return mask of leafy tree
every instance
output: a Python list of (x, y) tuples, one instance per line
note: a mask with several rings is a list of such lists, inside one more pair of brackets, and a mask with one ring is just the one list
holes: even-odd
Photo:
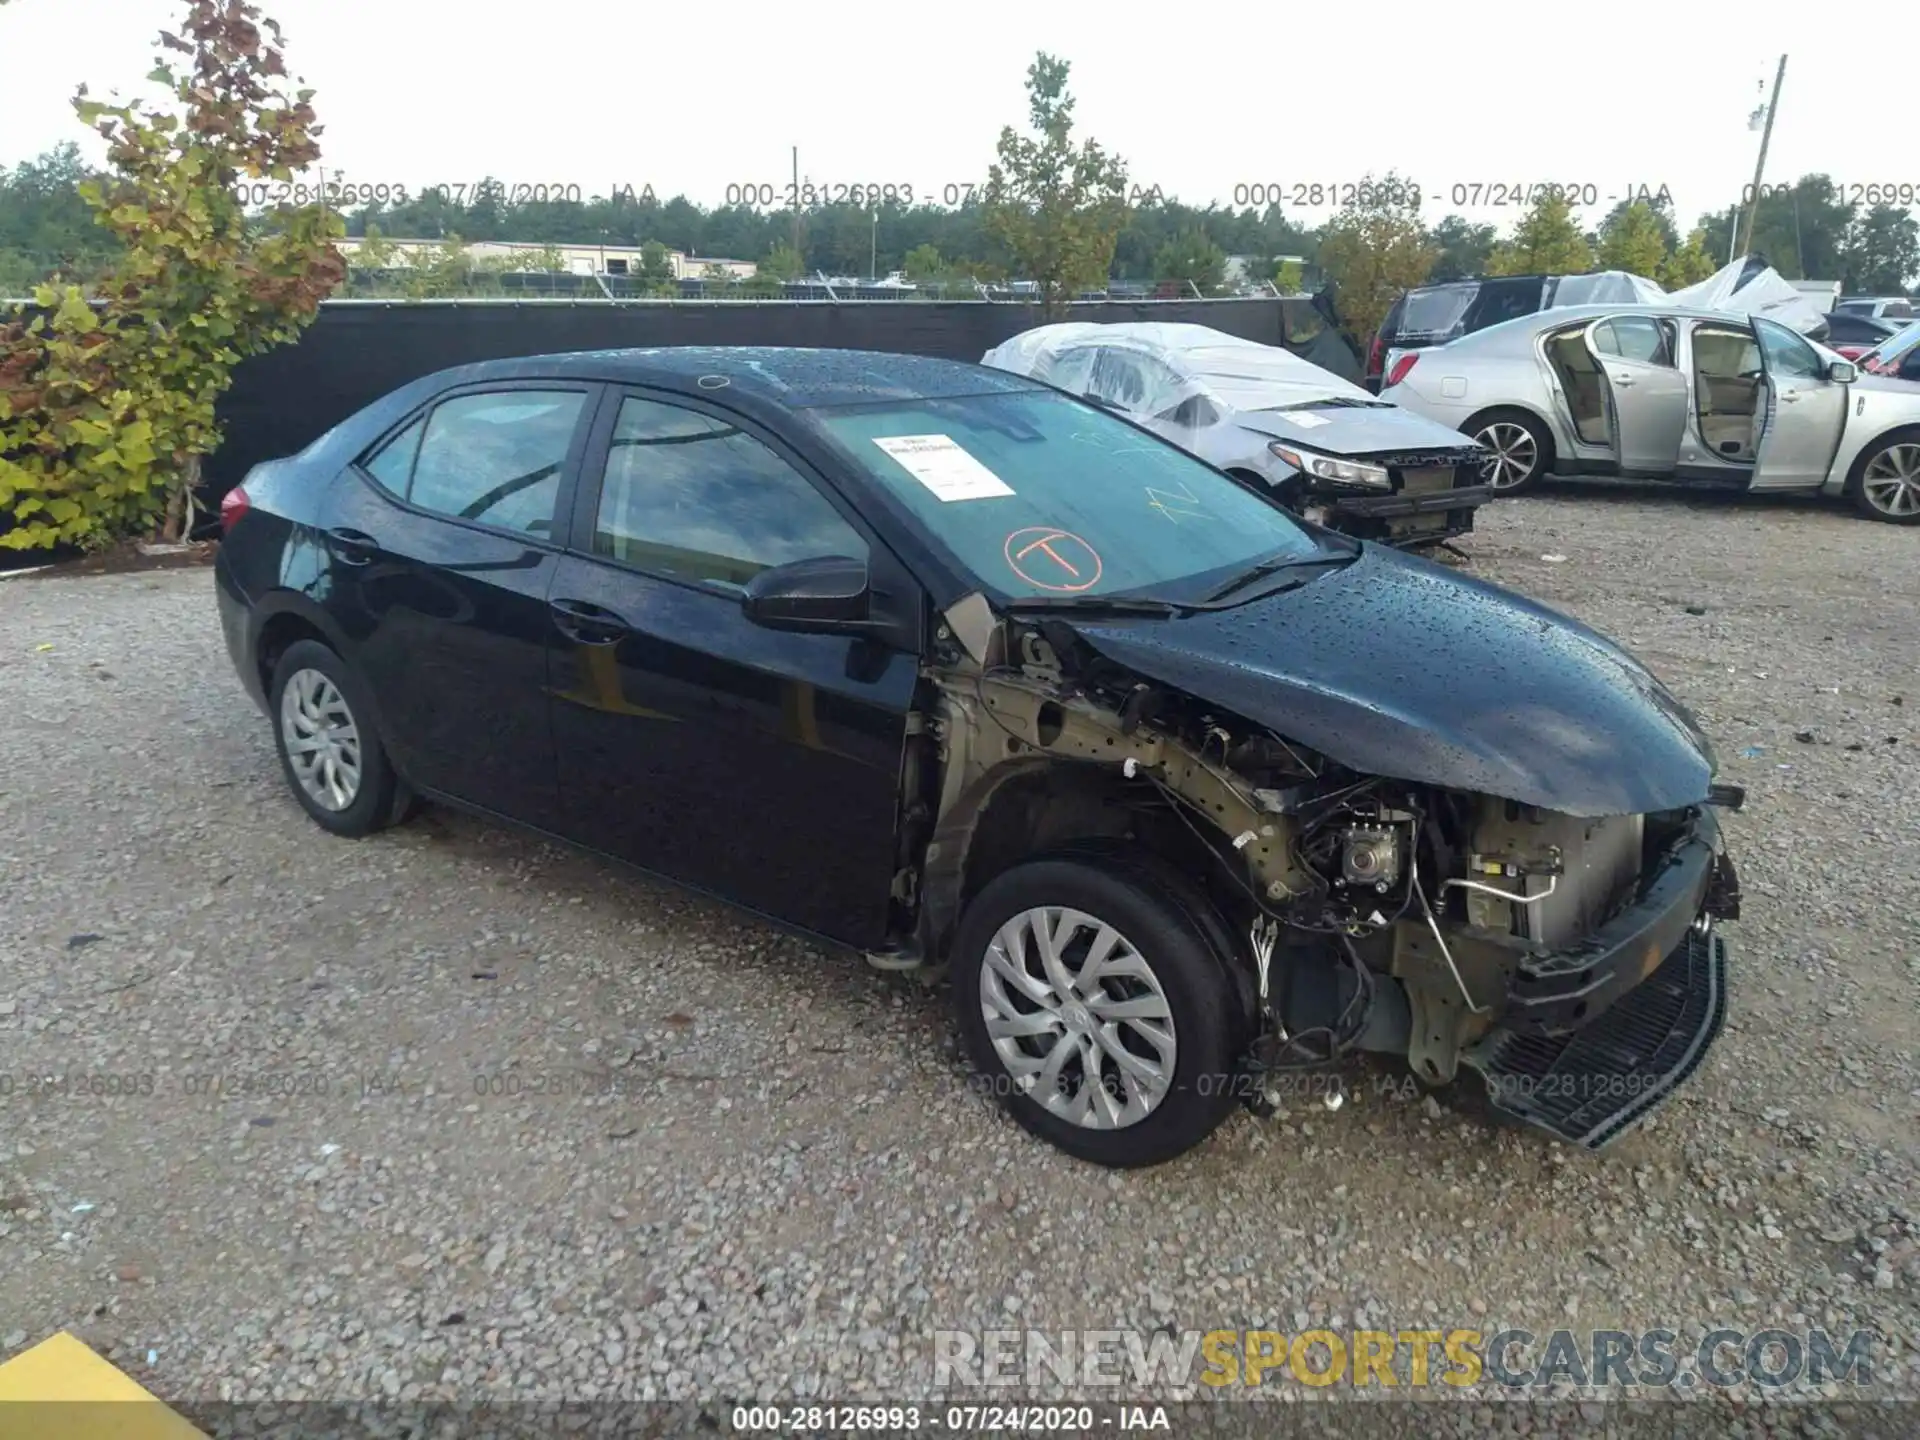
[(1303, 286), (1303, 268), (1299, 261), (1289, 261), (1281, 263), (1277, 268), (1274, 277), (1276, 289), (1283, 295), (1291, 296), (1301, 294)]
[(1320, 267), (1334, 284), (1338, 309), (1351, 337), (1364, 346), (1373, 336), (1396, 297), (1427, 280), (1437, 256), (1419, 219), (1417, 190), (1390, 172), (1382, 181), (1368, 175), (1356, 189), (1354, 201), (1335, 214), (1322, 231), (1318, 255)]
[(804, 268), (802, 257), (788, 244), (780, 244), (773, 247), (758, 267), (758, 273), (768, 275), (778, 280), (797, 280), (802, 276)]
[(1910, 280), (1920, 272), (1920, 227), (1909, 210), (1879, 203), (1855, 221), (1849, 232), (1843, 280), (1851, 293), (1878, 294), (1904, 293)]
[(43, 313), (0, 326), (0, 506), (15, 522), (0, 544), (30, 550), (67, 542), (98, 544), (159, 521), (165, 539), (189, 532), (201, 459), (220, 442), (214, 409), (240, 359), (294, 339), (347, 270), (332, 240), (342, 231), (338, 219), (319, 206), (281, 209), (264, 225), (250, 226), (236, 190), (242, 179), (288, 180), (319, 158), (318, 127), (309, 89), (288, 93), (279, 27), (246, 0), (188, 0), (182, 34), (160, 33), (162, 50), (187, 59), (180, 74), (162, 59), (148, 78), (169, 93), (171, 106), (94, 102), (83, 86), (74, 101), (77, 116), (107, 140), (109, 172), (80, 186), (81, 196), (124, 249), (90, 294), (78, 284), (43, 285), (34, 296)]
[[(1846, 272), (1850, 233), (1857, 213), (1828, 175), (1817, 173), (1804, 175), (1790, 186), (1767, 185), (1755, 212), (1750, 252), (1764, 256), (1784, 277), (1826, 280), (1842, 279)], [(1732, 207), (1728, 210), (1702, 216), (1698, 225), (1706, 232), (1706, 249), (1724, 265), (1735, 236), (1734, 224), (1744, 224), (1744, 207)]]
[(1443, 218), (1430, 232), (1429, 242), (1437, 253), (1430, 279), (1437, 282), (1479, 277), (1485, 272), (1496, 241), (1496, 228), (1490, 224), (1472, 224), (1459, 215), (1453, 214)]
[(1593, 249), (1573, 219), (1570, 198), (1553, 188), (1542, 189), (1541, 193), (1517, 225), (1513, 238), (1496, 246), (1487, 266), (1488, 275), (1565, 274), (1589, 273), (1594, 267)]
[(648, 240), (641, 247), (639, 277), (649, 282), (674, 281), (674, 274), (670, 255), (666, 246), (656, 241)]
[(1066, 61), (1040, 53), (1027, 73), (1031, 125), (1038, 138), (1019, 134), (1011, 125), (1003, 128), (985, 189), (983, 218), (986, 230), (1007, 247), (1025, 274), (1039, 286), (1043, 315), (1055, 317), (1078, 290), (1104, 284), (1109, 274), (1118, 236), (1127, 216), (1127, 166), (1089, 137), (1076, 148), (1071, 137), (1073, 104), (1066, 85), (1070, 67)]
[(915, 283), (937, 281), (946, 274), (948, 268), (937, 247), (930, 244), (921, 244), (908, 251), (903, 260), (902, 270), (904, 278)]
[(1697, 228), (1690, 233), (1685, 244), (1674, 249), (1667, 257), (1654, 277), (1667, 291), (1678, 290), (1705, 280), (1713, 275), (1719, 267), (1707, 246), (1708, 236), (1705, 230)]
[(1212, 295), (1224, 284), (1226, 253), (1210, 240), (1203, 230), (1188, 230), (1176, 236), (1160, 249), (1155, 258), (1155, 279), (1177, 281), (1195, 286), (1202, 295)]
[(1618, 201), (1602, 220), (1597, 232), (1598, 240), (1602, 242), (1619, 227), (1627, 213), (1641, 207), (1650, 213), (1660, 234), (1663, 256), (1680, 245), (1681, 241), (1670, 198), (1663, 189), (1652, 197), (1643, 192)]
[(1651, 278), (1656, 277), (1667, 256), (1670, 247), (1655, 210), (1644, 201), (1635, 201), (1608, 217), (1601, 227), (1597, 264), (1600, 269), (1625, 271), (1635, 275)]

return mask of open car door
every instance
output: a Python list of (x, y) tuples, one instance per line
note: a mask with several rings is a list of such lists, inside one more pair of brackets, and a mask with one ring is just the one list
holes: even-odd
[(1763, 377), (1756, 465), (1749, 487), (1754, 490), (1794, 490), (1816, 488), (1825, 482), (1845, 426), (1850, 386), (1830, 377), (1828, 363), (1804, 338), (1779, 323), (1756, 316), (1751, 318), (1757, 337)]
[(1616, 315), (1597, 320), (1584, 331), (1584, 341), (1601, 373), (1610, 445), (1622, 475), (1666, 476), (1674, 472), (1687, 423), (1689, 401), (1686, 380), (1676, 366), (1673, 322), (1644, 315)]

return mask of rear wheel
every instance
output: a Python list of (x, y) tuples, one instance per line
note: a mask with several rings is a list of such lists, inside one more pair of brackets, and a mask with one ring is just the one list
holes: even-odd
[(1853, 498), (1858, 509), (1870, 518), (1894, 524), (1920, 524), (1920, 427), (1886, 436), (1866, 453), (1853, 488)]
[(357, 838), (385, 827), (395, 818), (398, 779), (375, 732), (358, 678), (333, 650), (314, 640), (302, 640), (290, 646), (276, 664), (270, 695), (277, 750), (291, 791), (313, 820), (335, 834)]
[(1463, 430), (1490, 452), (1482, 467), (1482, 480), (1503, 495), (1516, 495), (1534, 487), (1551, 465), (1553, 454), (1552, 439), (1537, 418), (1518, 410), (1499, 410), (1474, 418)]
[(969, 905), (954, 940), (951, 971), (958, 1023), (976, 1075), (1023, 1127), (1076, 1157), (1113, 1168), (1161, 1164), (1200, 1143), (1222, 1122), (1234, 1098), (1241, 997), (1224, 960), (1192, 911), (1153, 879), (1153, 871), (1110, 858), (1063, 857), (1032, 860), (995, 877)]

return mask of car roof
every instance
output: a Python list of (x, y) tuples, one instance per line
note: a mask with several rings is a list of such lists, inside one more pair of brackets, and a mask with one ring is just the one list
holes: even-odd
[(1550, 308), (1532, 312), (1468, 334), (1449, 342), (1449, 347), (1464, 348), (1477, 342), (1495, 341), (1519, 334), (1530, 334), (1540, 330), (1613, 315), (1642, 315), (1656, 318), (1685, 319), (1738, 323), (1747, 318), (1742, 313), (1661, 305), (1624, 303), (1620, 304), (1591, 303)]
[(578, 379), (642, 385), (660, 389), (741, 401), (760, 401), (792, 409), (1023, 391), (1043, 388), (1030, 379), (966, 362), (888, 352), (824, 348), (691, 346), (578, 351), (478, 362), (427, 376), (432, 390), (493, 381), (527, 379)]

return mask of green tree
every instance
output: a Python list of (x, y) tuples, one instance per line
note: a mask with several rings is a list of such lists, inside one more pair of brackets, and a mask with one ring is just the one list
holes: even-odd
[(1076, 148), (1071, 137), (1073, 101), (1066, 89), (1069, 63), (1041, 52), (1026, 73), (1033, 136), (1022, 135), (1011, 126), (1003, 128), (985, 188), (982, 218), (987, 232), (1006, 247), (1027, 278), (1038, 284), (1043, 315), (1054, 318), (1078, 290), (1106, 283), (1118, 237), (1127, 217), (1127, 166), (1089, 137)]
[(1226, 253), (1210, 240), (1204, 230), (1189, 230), (1178, 234), (1161, 247), (1155, 258), (1155, 280), (1170, 280), (1193, 285), (1203, 296), (1215, 294), (1224, 284)]
[(1437, 282), (1479, 277), (1484, 274), (1496, 242), (1496, 230), (1492, 224), (1472, 224), (1459, 215), (1451, 214), (1443, 218), (1430, 232), (1429, 243), (1437, 254), (1429, 280)]
[(1570, 198), (1556, 189), (1546, 187), (1518, 223), (1512, 239), (1496, 245), (1486, 270), (1489, 275), (1519, 275), (1534, 274), (1559, 275), (1588, 273), (1595, 267), (1592, 247), (1573, 219)]
[(1608, 217), (1601, 227), (1597, 265), (1602, 270), (1620, 270), (1648, 278), (1656, 277), (1668, 254), (1669, 244), (1655, 210), (1644, 201), (1635, 201)]
[(930, 244), (920, 244), (908, 251), (903, 260), (902, 271), (904, 278), (915, 283), (936, 282), (946, 275), (948, 268), (937, 247)]
[(1291, 296), (1301, 294), (1303, 285), (1303, 268), (1300, 262), (1288, 260), (1282, 263), (1277, 267), (1274, 277), (1276, 289), (1283, 295)]
[[(1787, 279), (1841, 280), (1846, 272), (1850, 234), (1856, 218), (1856, 207), (1845, 201), (1839, 187), (1824, 173), (1805, 174), (1790, 186), (1766, 184), (1754, 216), (1749, 252), (1764, 256)], [(1736, 223), (1745, 229), (1745, 207), (1731, 208), (1701, 217), (1698, 225), (1706, 232), (1706, 249), (1724, 265), (1734, 240)]]
[(1920, 227), (1910, 210), (1880, 203), (1855, 221), (1849, 232), (1843, 278), (1850, 293), (1894, 294), (1905, 293), (1907, 285), (1920, 271)]
[(236, 190), (242, 180), (290, 180), (320, 157), (310, 90), (288, 91), (279, 27), (244, 0), (189, 0), (180, 34), (161, 32), (161, 49), (187, 59), (179, 73), (163, 59), (147, 78), (165, 90), (171, 104), (102, 104), (81, 89), (74, 101), (77, 116), (108, 142), (106, 177), (81, 183), (80, 194), (124, 250), (90, 294), (79, 285), (43, 285), (34, 296), (43, 313), (0, 327), (0, 508), (15, 521), (0, 545), (31, 550), (69, 541), (95, 545), (158, 523), (163, 537), (177, 540), (191, 529), (200, 463), (221, 439), (214, 409), (239, 359), (295, 339), (347, 270), (332, 240), (342, 232), (337, 218), (317, 205), (282, 209), (251, 225)]
[(778, 280), (788, 281), (801, 279), (804, 269), (802, 258), (789, 244), (778, 244), (773, 247), (758, 267), (758, 273), (769, 275)]
[(648, 240), (641, 247), (639, 277), (649, 282), (674, 281), (674, 274), (668, 247), (656, 241)]
[(1674, 249), (1666, 258), (1654, 278), (1669, 291), (1681, 289), (1701, 282), (1712, 276), (1719, 267), (1707, 247), (1708, 235), (1704, 229), (1697, 228), (1690, 233), (1685, 244)]
[(1370, 341), (1395, 299), (1407, 289), (1425, 282), (1437, 256), (1420, 221), (1418, 191), (1391, 172), (1381, 181), (1369, 174), (1355, 189), (1354, 199), (1331, 218), (1322, 231), (1318, 254), (1319, 266), (1334, 284), (1338, 311), (1350, 337), (1363, 346)]

